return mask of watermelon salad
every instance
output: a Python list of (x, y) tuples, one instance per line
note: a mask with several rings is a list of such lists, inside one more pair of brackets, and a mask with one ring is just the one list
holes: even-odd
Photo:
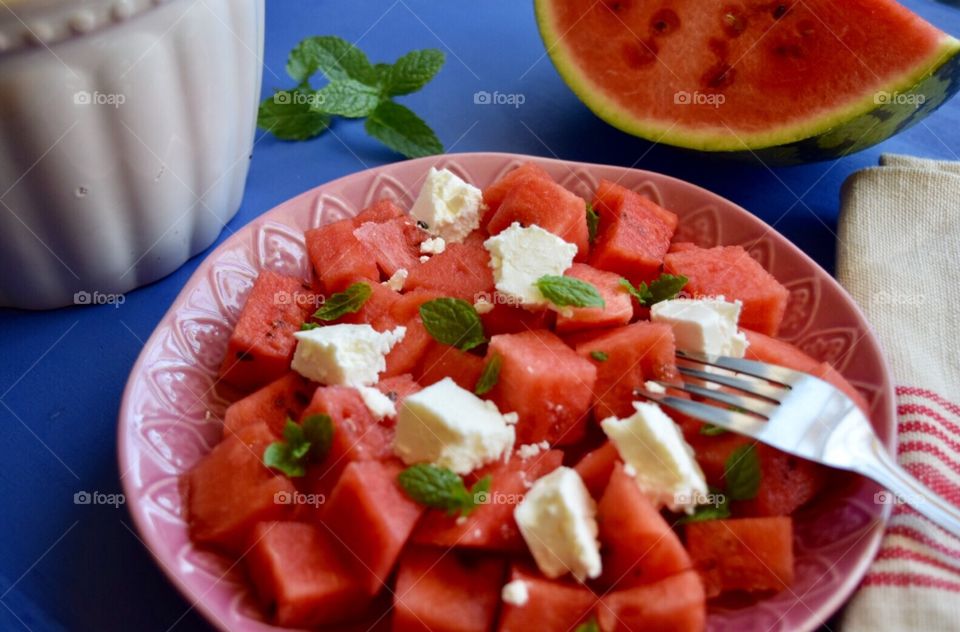
[(787, 290), (739, 246), (704, 248), (674, 240), (678, 216), (615, 182), (601, 181), (589, 202), (563, 188), (538, 166), (526, 163), (481, 191), (447, 170), (430, 170), (411, 209), (381, 199), (356, 216), (306, 231), (305, 241), (315, 277), (310, 282), (263, 270), (255, 281), (229, 340), (220, 373), (222, 384), (240, 395), (225, 413), (222, 440), (181, 479), (187, 521), (193, 543), (231, 557), (244, 571), (268, 621), (278, 626), (346, 630), (700, 630), (706, 627), (708, 603), (749, 602), (790, 587), (794, 571), (792, 513), (818, 495), (827, 480), (821, 467), (646, 402), (641, 392), (662, 391), (678, 383), (677, 349), (752, 358), (812, 373), (863, 400), (836, 370), (775, 337), (789, 296)]

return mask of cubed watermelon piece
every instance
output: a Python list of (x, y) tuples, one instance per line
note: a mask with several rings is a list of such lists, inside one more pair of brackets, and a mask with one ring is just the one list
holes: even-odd
[(572, 632), (578, 625), (588, 621), (600, 599), (590, 590), (582, 585), (572, 581), (547, 579), (535, 570), (524, 566), (514, 565), (509, 576), (510, 581), (522, 581), (527, 585), (528, 601), (521, 606), (504, 603), (501, 611), (498, 632), (528, 632), (532, 631), (555, 632)]
[(257, 389), (279, 378), (289, 371), (296, 344), (293, 334), (299, 330), (307, 315), (313, 302), (312, 290), (299, 279), (264, 270), (256, 279), (228, 342), (226, 354), (219, 371), (224, 381), (246, 391)]
[(594, 267), (616, 273), (636, 284), (650, 281), (658, 276), (673, 235), (676, 223), (675, 216), (641, 195), (612, 183), (607, 183), (600, 187), (594, 206), (600, 216), (599, 230), (589, 261)]
[(588, 254), (589, 248), (586, 218), (586, 204), (584, 200), (551, 180), (539, 178), (525, 178), (520, 186), (515, 186), (506, 193), (496, 212), (491, 215), (485, 229), (491, 235), (495, 235), (517, 222), (524, 226), (537, 225), (578, 247), (578, 257), (583, 258)]
[(319, 227), (307, 230), (305, 236), (308, 255), (316, 275), (328, 293), (343, 291), (351, 282), (363, 279), (380, 282), (380, 274), (375, 259), (366, 247), (354, 234), (355, 227), (352, 219), (345, 219)]
[(521, 536), (513, 516), (513, 510), (527, 491), (529, 484), (554, 470), (562, 464), (563, 454), (560, 450), (550, 450), (524, 459), (515, 454), (507, 463), (495, 464), (479, 470), (472, 475), (471, 482), (487, 475), (491, 476), (491, 485), (485, 501), (460, 522), (457, 516), (450, 516), (444, 511), (433, 509), (427, 511), (414, 533), (413, 540), (418, 543), (444, 547), (459, 546), (506, 552), (521, 552), (526, 550), (526, 545)]
[(404, 337), (391, 350), (386, 357), (386, 369), (382, 372), (382, 377), (394, 376), (415, 371), (429, 347), (434, 341), (433, 337), (428, 333), (419, 314), (402, 323), (406, 330)]
[[(599, 422), (609, 416), (625, 417), (634, 413), (632, 402), (636, 400), (635, 389), (640, 388), (648, 380), (674, 380), (678, 376), (675, 360), (676, 352), (673, 333), (669, 325), (660, 323), (638, 322), (592, 338), (577, 345), (576, 352), (594, 364), (597, 370), (595, 410), (595, 419)], [(606, 354), (606, 359), (601, 361), (592, 355), (594, 351)]]
[(602, 603), (597, 609), (597, 623), (601, 632), (699, 632), (706, 629), (706, 599), (703, 582), (695, 571), (690, 570), (655, 582), (609, 593), (602, 598)]
[(715, 520), (690, 523), (685, 526), (685, 537), (689, 553), (707, 588), (707, 594), (712, 597), (728, 591), (767, 592), (777, 592), (792, 585), (794, 574), (793, 529), (792, 518), (788, 516)]
[(686, 276), (689, 280), (683, 291), (694, 296), (724, 296), (728, 301), (739, 300), (743, 302), (739, 325), (768, 335), (775, 335), (781, 323), (790, 292), (740, 246), (720, 246), (712, 248), (694, 248), (667, 254), (664, 259), (664, 270), (670, 274)]
[(419, 309), (423, 303), (445, 296), (442, 292), (433, 289), (425, 288), (411, 288), (407, 285), (407, 289), (393, 305), (390, 310), (390, 315), (396, 323), (404, 323), (419, 315)]
[[(491, 310), (480, 314), (485, 333), (489, 336), (504, 334), (518, 333), (535, 329), (547, 329), (552, 328), (556, 315), (556, 311), (545, 309), (529, 310), (502, 302), (495, 302)], [(497, 295), (483, 297), (492, 303)]]
[(349, 555), (326, 530), (310, 524), (298, 522), (260, 522), (254, 530), (252, 538), (253, 544), (244, 557), (249, 576), (261, 601), (279, 626), (300, 628), (339, 623), (362, 615), (371, 601), (349, 560)]
[(634, 313), (631, 295), (620, 285), (621, 275), (601, 270), (585, 264), (576, 263), (563, 274), (591, 284), (598, 290), (605, 303), (604, 307), (572, 308), (571, 316), (557, 315), (556, 331), (561, 334), (576, 331), (610, 327), (628, 324)]
[(403, 469), (398, 462), (354, 461), (344, 470), (324, 507), (323, 521), (360, 563), (362, 581), (369, 594), (375, 594), (384, 586), (404, 545), (423, 511), (422, 507), (410, 499), (397, 483), (397, 476)]
[(388, 278), (401, 268), (409, 271), (420, 265), (420, 243), (429, 235), (408, 218), (402, 217), (383, 222), (365, 222), (354, 230), (354, 234), (372, 255), (383, 275)]
[(459, 298), (473, 303), (479, 295), (492, 295), (494, 282), (489, 253), (482, 245), (475, 243), (448, 244), (442, 253), (431, 256), (429, 260), (410, 271), (405, 287), (409, 290), (420, 288), (432, 289), (444, 296)]
[(398, 405), (408, 396), (422, 390), (422, 385), (416, 381), (411, 374), (402, 374), (381, 379), (375, 386)]
[(367, 222), (384, 222), (398, 218), (405, 217), (406, 213), (393, 201), (387, 198), (382, 198), (364, 209), (353, 219), (354, 225), (358, 227)]
[(323, 464), (335, 471), (344, 469), (349, 462), (365, 460), (382, 460), (392, 457), (392, 446), (394, 435), (394, 428), (389, 424), (376, 422), (357, 390), (346, 386), (322, 386), (317, 389), (309, 405), (304, 412), (303, 417), (320, 413), (329, 415), (332, 419), (334, 430), (330, 451)]
[(291, 506), (277, 500), (296, 491), (289, 479), (267, 468), (262, 462), (262, 453), (276, 438), (264, 422), (241, 428), (237, 434), (227, 437), (197, 463), (182, 479), (187, 519), (192, 539), (196, 542), (236, 553), (244, 551), (249, 535), (257, 522), (288, 518), (292, 510)]
[(406, 548), (400, 558), (394, 592), (393, 632), (488, 632), (494, 624), (506, 567), (503, 559), (478, 557), (456, 549), (411, 546)]
[(552, 445), (566, 445), (575, 443), (584, 437), (586, 419), (592, 400), (597, 371), (590, 362), (577, 354), (552, 332), (545, 330), (535, 330), (519, 333), (493, 336), (488, 347), (487, 360), (498, 354), (502, 359), (499, 380), (489, 395), (502, 412), (517, 412), (520, 418), (516, 428), (517, 444), (536, 443), (547, 439)]
[(597, 516), (603, 565), (603, 571), (599, 580), (600, 584), (618, 590), (657, 581), (692, 568), (691, 560), (680, 540), (652, 502), (640, 489), (635, 479), (626, 473), (622, 464), (617, 462), (598, 506)]
[(509, 172), (483, 190), (483, 200), (489, 217), (496, 212), (506, 195), (514, 188), (523, 185), (528, 179), (536, 179), (548, 181), (553, 181), (550, 175), (542, 168), (533, 163), (528, 162)]
[(599, 500), (606, 489), (615, 466), (620, 458), (616, 447), (611, 441), (605, 441), (601, 446), (587, 453), (578, 461), (574, 467), (593, 497)]
[(359, 324), (369, 324), (379, 331), (385, 331), (393, 329), (396, 325), (390, 315), (393, 307), (401, 297), (399, 293), (380, 283), (374, 282), (368, 282), (371, 291), (370, 295), (357, 312), (346, 314), (334, 322), (338, 323)]
[(310, 401), (318, 385), (291, 371), (282, 377), (230, 405), (225, 411), (223, 435), (227, 437), (237, 433), (241, 428), (261, 422), (265, 423), (275, 435), (279, 437), (288, 418), (297, 420)]
[(423, 386), (428, 386), (448, 377), (466, 390), (473, 391), (485, 365), (485, 358), (436, 341), (431, 341), (420, 361), (416, 370), (417, 379)]

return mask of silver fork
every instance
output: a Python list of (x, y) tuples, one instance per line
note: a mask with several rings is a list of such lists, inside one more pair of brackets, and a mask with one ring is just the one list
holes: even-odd
[[(867, 418), (849, 397), (829, 383), (807, 374), (774, 365), (748, 360), (678, 351), (677, 356), (694, 366), (681, 365), (678, 369), (685, 378), (705, 382), (713, 388), (685, 381), (681, 383), (656, 382), (667, 389), (681, 390), (713, 403), (694, 401), (642, 388), (637, 391), (639, 395), (704, 422), (751, 437), (787, 453), (836, 468), (856, 472), (875, 481), (928, 518), (960, 538), (960, 511), (926, 487), (897, 464), (878, 439)], [(708, 367), (716, 367), (725, 371), (713, 372)]]

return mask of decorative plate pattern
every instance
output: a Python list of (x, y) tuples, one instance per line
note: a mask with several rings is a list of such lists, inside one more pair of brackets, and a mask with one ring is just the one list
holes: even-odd
[[(894, 401), (888, 369), (860, 310), (838, 284), (821, 268), (778, 233), (738, 206), (698, 187), (659, 174), (623, 168), (503, 154), (457, 154), (402, 162), (351, 175), (308, 191), (271, 210), (228, 239), (201, 264), (147, 342), (129, 378), (120, 411), (118, 434), (120, 470), (129, 506), (140, 534), (161, 567), (185, 596), (219, 629), (245, 632), (276, 629), (263, 622), (238, 568), (222, 557), (192, 547), (183, 518), (177, 479), (217, 442), (228, 395), (217, 389), (216, 372), (230, 332), (258, 270), (266, 268), (306, 279), (311, 275), (301, 232), (307, 228), (350, 216), (385, 195), (409, 206), (429, 166), (445, 166), (482, 188), (522, 161), (532, 160), (579, 194), (586, 196), (601, 178), (617, 181), (662, 203), (680, 216), (680, 236), (703, 245), (742, 244), (792, 291), (785, 321), (785, 334), (815, 357), (836, 362), (842, 373), (868, 395), (873, 409), (872, 421), (882, 439), (891, 446), (895, 424)], [(854, 590), (875, 554), (889, 507), (872, 502), (878, 487), (859, 477), (836, 474), (845, 484), (831, 485), (832, 492), (801, 513), (796, 520), (797, 578), (792, 588), (746, 608), (710, 611), (709, 630), (812, 630), (829, 617)]]

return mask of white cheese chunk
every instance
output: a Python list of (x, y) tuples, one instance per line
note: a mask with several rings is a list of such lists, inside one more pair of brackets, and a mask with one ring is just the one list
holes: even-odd
[(397, 342), (404, 338), (406, 327), (398, 327), (391, 331), (380, 333), (369, 325), (339, 324), (325, 326), (306, 331), (296, 332), (297, 344), (291, 368), (306, 378), (325, 385), (369, 386), (378, 382), (379, 375), (386, 367), (385, 357)]
[(446, 241), (441, 237), (434, 237), (423, 241), (420, 245), (420, 252), (426, 254), (440, 254), (444, 252), (446, 247)]
[(395, 417), (397, 413), (394, 402), (386, 395), (377, 388), (366, 386), (359, 386), (357, 390), (374, 419), (378, 421), (388, 417)]
[(382, 284), (397, 292), (401, 292), (409, 275), (408, 269), (400, 268), (386, 281)]
[(410, 213), (419, 221), (426, 225), (426, 229), (433, 235), (442, 237), (447, 243), (459, 243), (471, 232), (479, 227), (479, 218), (482, 201), (482, 193), (480, 189), (467, 183), (447, 169), (437, 170), (431, 167)]
[(611, 416), (602, 422), (602, 428), (617, 450), (624, 463), (635, 471), (634, 477), (641, 490), (658, 506), (667, 506), (670, 510), (692, 512), (696, 505), (702, 503), (708, 491), (704, 476), (694, 457), (692, 448), (686, 443), (678, 426), (655, 403), (634, 402), (635, 414), (622, 420)]
[(543, 307), (549, 304), (536, 285), (536, 281), (546, 275), (561, 276), (572, 264), (577, 251), (576, 246), (537, 226), (522, 227), (515, 221), (510, 227), (483, 242), (490, 255), (496, 290), (511, 300), (527, 307)]
[(405, 398), (398, 410), (394, 451), (407, 465), (428, 462), (451, 470), (459, 474), (466, 474), (479, 467), (510, 455), (515, 441), (515, 428), (508, 424), (495, 405), (481, 399), (471, 392), (460, 387), (449, 377)]
[(518, 456), (522, 459), (527, 459), (536, 456), (542, 452), (550, 449), (550, 445), (548, 441), (542, 441), (535, 444), (527, 444), (519, 446), (517, 450)]
[(644, 384), (644, 388), (648, 391), (652, 393), (659, 394), (667, 394), (667, 389), (656, 381), (646, 381)]
[(744, 334), (737, 329), (742, 303), (725, 301), (723, 296), (715, 298), (697, 299), (678, 299), (662, 301), (653, 305), (651, 309), (651, 321), (667, 323), (673, 329), (677, 348), (682, 350), (713, 355), (719, 355), (742, 358), (749, 343)]
[(526, 604), (529, 599), (529, 591), (525, 581), (518, 579), (510, 582), (503, 586), (501, 592), (501, 598), (504, 603), (516, 606), (522, 606)]
[(418, 258), (420, 263), (425, 263), (430, 260), (430, 256), (426, 255), (422, 255)]
[(549, 578), (557, 578), (569, 572), (581, 581), (601, 575), (602, 566), (597, 537), (596, 504), (577, 472), (570, 467), (561, 467), (537, 480), (514, 511), (514, 516), (519, 529), (539, 568)]

